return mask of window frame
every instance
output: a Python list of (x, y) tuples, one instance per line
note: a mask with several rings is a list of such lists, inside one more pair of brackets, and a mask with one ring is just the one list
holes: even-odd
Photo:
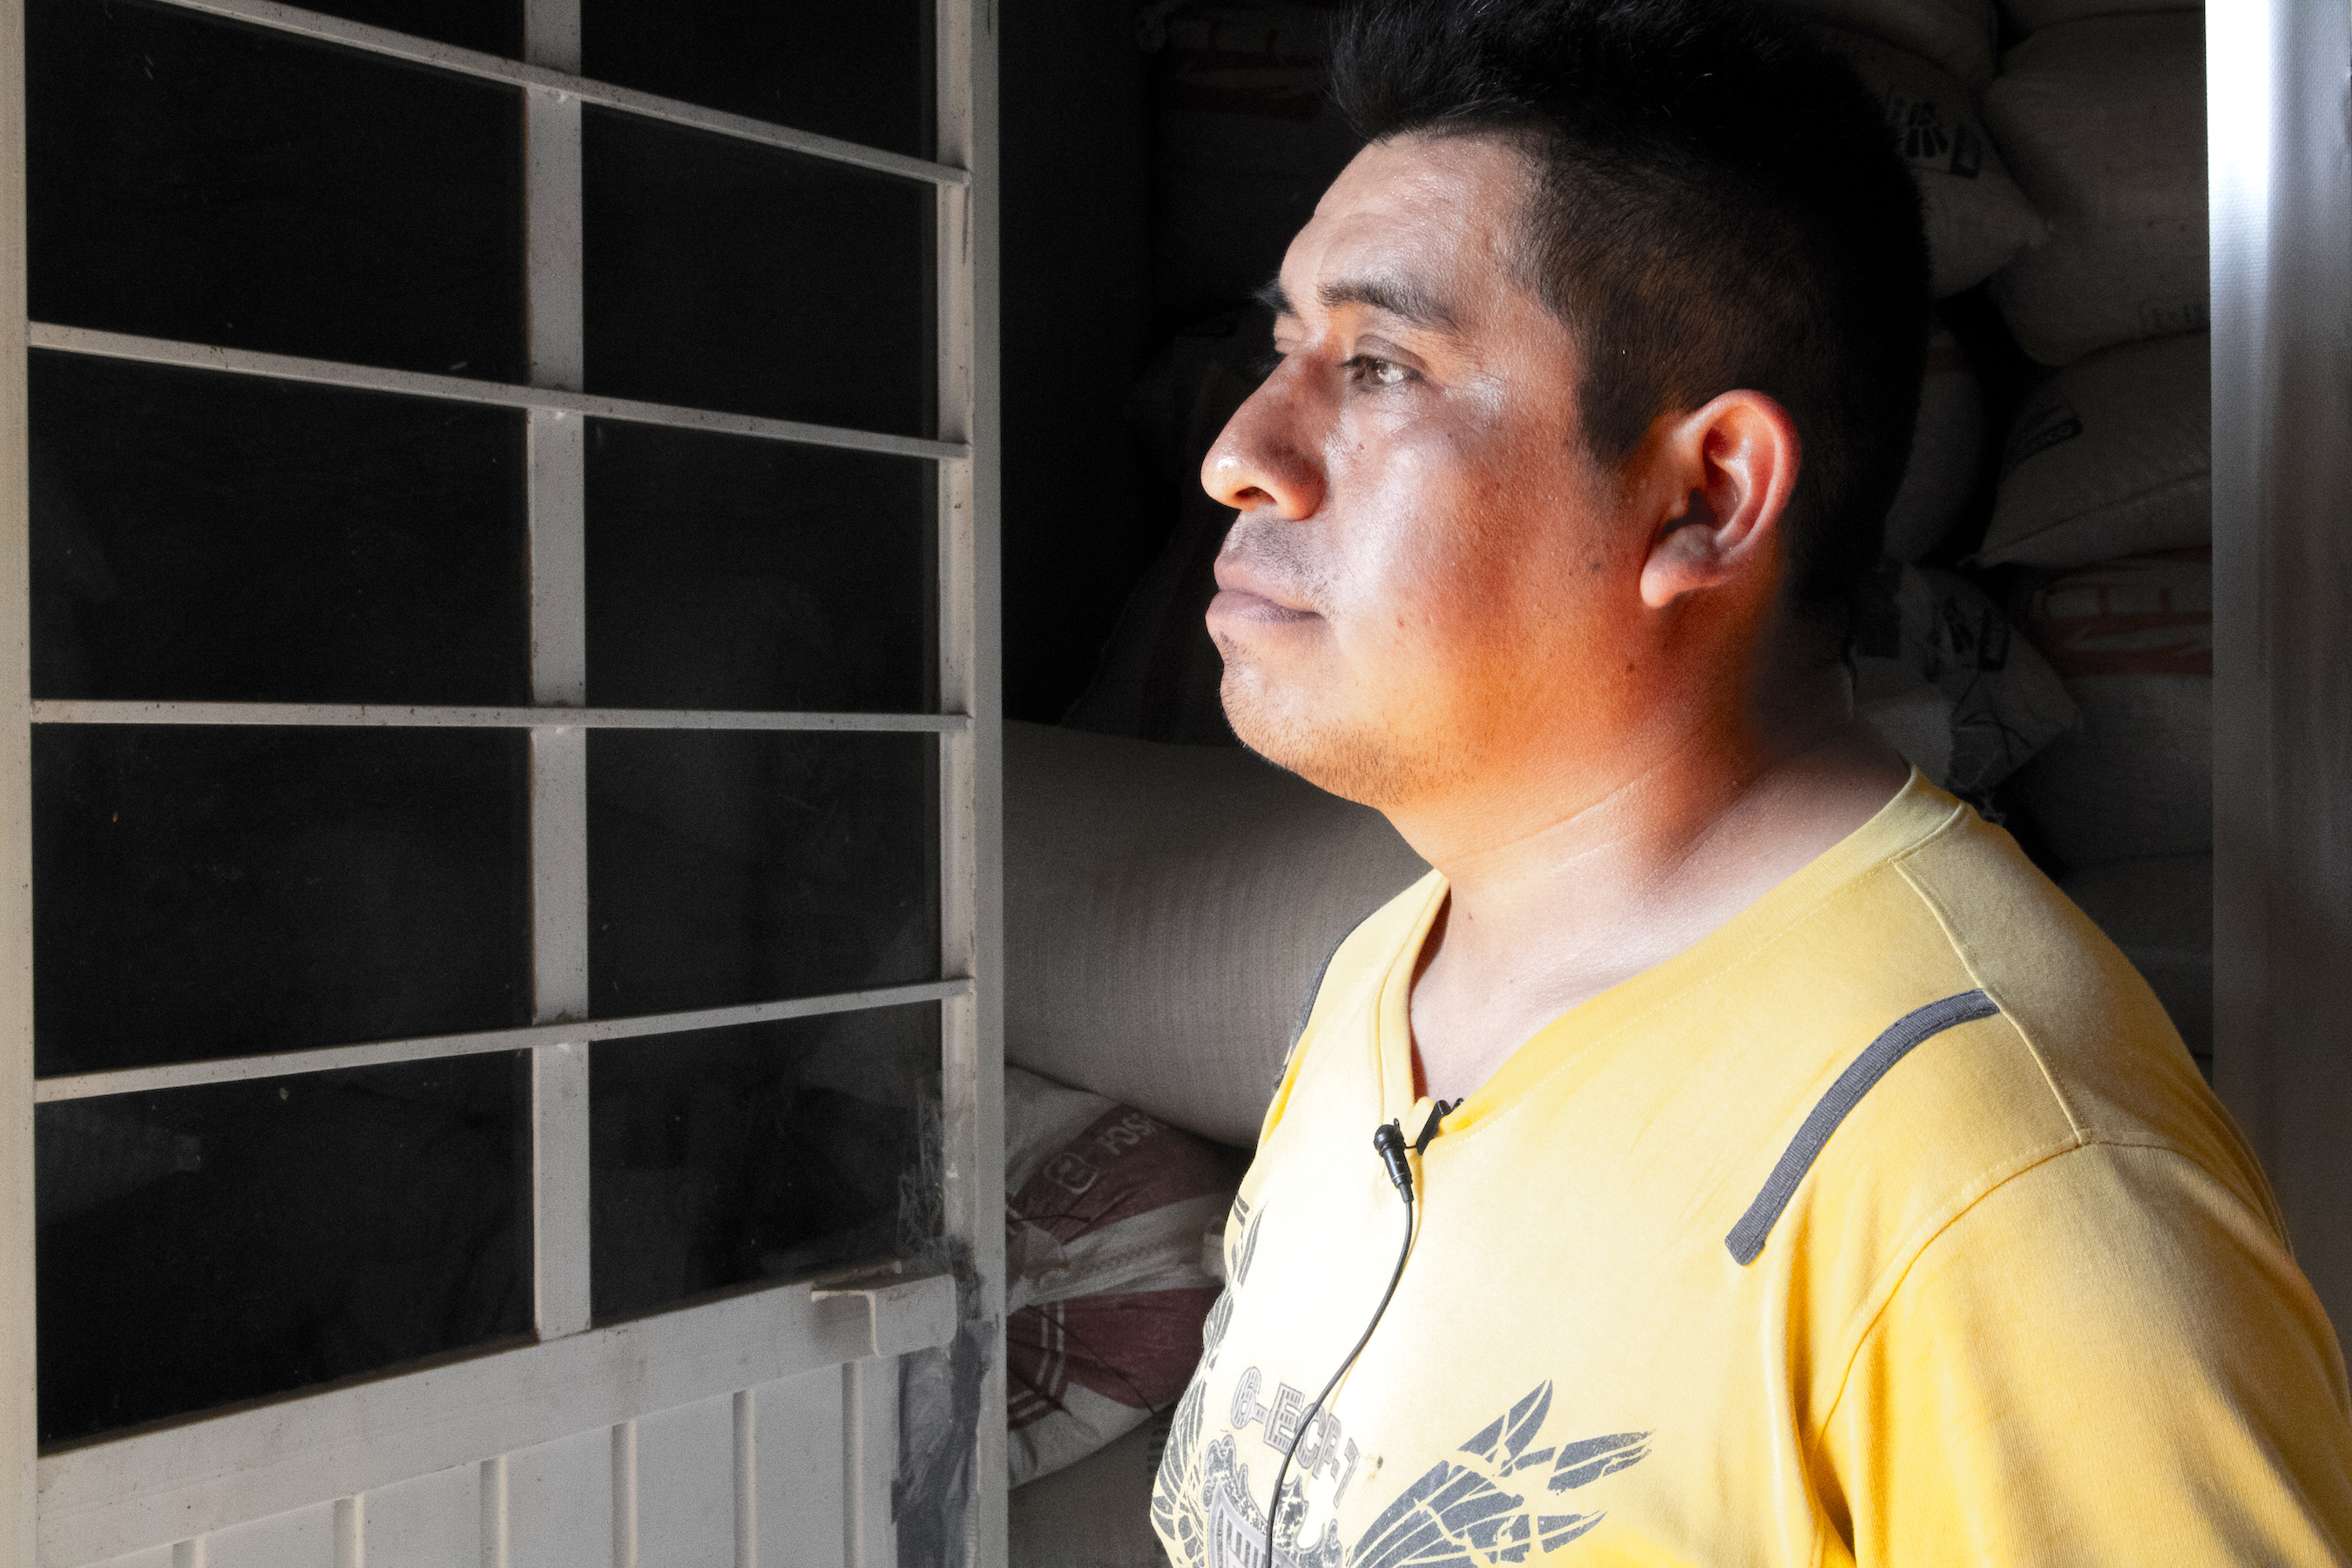
[[(182, 1497), (211, 1429), (247, 1416), (199, 1417), (156, 1437), (110, 1438), (37, 1456), (32, 1109), (37, 1103), (494, 1051), (528, 1053), (533, 1346), (490, 1349), (445, 1368), (378, 1380), (375, 1407), (436, 1398), (418, 1379), (455, 1391), (492, 1362), (510, 1364), (520, 1385), (626, 1376), (629, 1353), (688, 1363), (733, 1335), (767, 1334), (767, 1371), (915, 1348), (960, 1332), (982, 1342), (974, 1499), (966, 1520), (964, 1561), (1003, 1561), (1002, 1085), (994, 72), (993, 16), (970, 0), (934, 0), (935, 161), (909, 157), (580, 78), (580, 0), (525, 0), (524, 59), (506, 59), (260, 0), (160, 0), (163, 5), (519, 88), (524, 118), (523, 224), (528, 383), (496, 383), (156, 340), (26, 320), (24, 0), (0, 0), (0, 1446), (13, 1483), (0, 1487), (0, 1557), (79, 1563), (155, 1544), (135, 1524), (55, 1529), (37, 1500), (62, 1504), (99, 1485)], [(490, 727), (528, 732), (533, 1023), (527, 1026), (35, 1079), (32, 1046), (31, 732), (35, 724)], [(26, 356), (31, 348), (514, 408), (525, 418), (531, 705), (523, 709), (334, 704), (35, 700), (30, 694)], [(629, 1348), (590, 1322), (588, 1056), (594, 1042), (910, 1004), (940, 1008), (945, 1230), (965, 1275), (830, 1291), (804, 1282), (656, 1314), (670, 1323)], [(933, 191), (935, 438), (928, 439), (584, 394), (581, 111), (590, 104), (923, 184)], [(585, 452), (588, 421), (608, 419), (922, 458), (936, 471), (936, 713), (908, 714), (619, 710), (586, 707)], [(588, 1020), (586, 737), (594, 729), (913, 732), (937, 739), (940, 969), (936, 982), (635, 1017)], [(336, 1482), (313, 1455), (288, 1454), (257, 1487), (270, 1508)], [(614, 1479), (634, 1473), (635, 1421), (614, 1425)], [(862, 1298), (866, 1316), (848, 1329), (823, 1303), (839, 1293)], [(851, 1418), (845, 1433), (866, 1432), (862, 1489), (875, 1496), (872, 1422)], [(337, 1531), (359, 1528), (362, 1494), (337, 1502)], [(297, 1427), (320, 1395), (271, 1401)], [(751, 1444), (750, 1406), (737, 1394), (739, 1467)], [(772, 1299), (761, 1328), (749, 1327), (742, 1303)], [(884, 1542), (869, 1538), (857, 1561), (887, 1562)], [(493, 1461), (483, 1458), (487, 1554)], [(592, 1397), (572, 1416), (614, 1415)], [(446, 1456), (410, 1443), (413, 1463)], [(615, 1526), (635, 1505), (615, 1490)]]

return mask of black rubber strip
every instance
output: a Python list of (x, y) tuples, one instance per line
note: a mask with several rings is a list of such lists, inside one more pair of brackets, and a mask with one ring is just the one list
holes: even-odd
[(1958, 1025), (1999, 1014), (2000, 1008), (1980, 990), (1973, 990), (1927, 1005), (1907, 1015), (1878, 1037), (1841, 1074), (1811, 1111), (1753, 1202), (1724, 1240), (1731, 1257), (1744, 1268), (1759, 1258), (1777, 1220), (1838, 1126), (1883, 1076), (1907, 1053), (1926, 1040)]

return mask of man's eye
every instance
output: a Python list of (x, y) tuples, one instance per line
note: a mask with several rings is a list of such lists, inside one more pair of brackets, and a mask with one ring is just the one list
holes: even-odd
[(1413, 378), (1412, 373), (1402, 365), (1371, 355), (1359, 355), (1346, 362), (1345, 366), (1357, 379), (1382, 387), (1392, 387), (1403, 384)]

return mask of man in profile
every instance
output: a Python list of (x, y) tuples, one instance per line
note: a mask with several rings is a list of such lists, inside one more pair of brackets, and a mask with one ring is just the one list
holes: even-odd
[(1864, 89), (1792, 24), (1736, 0), (1409, 0), (1354, 16), (1335, 56), (1336, 93), (1369, 142), (1289, 247), (1276, 290), (1277, 364), (1207, 457), (1204, 483), (1236, 511), (1210, 615), (1234, 729), (1269, 760), (1383, 813), (1436, 870), (1358, 928), (1328, 964), (1225, 1235), (1228, 1280), (1161, 1467), (1153, 1521), (1178, 1568), (1384, 1568), (1533, 1563), (2338, 1563), (2352, 1537), (2352, 1431), (2337, 1342), (2289, 1254), (2269, 1188), (2146, 984), (2001, 833), (1911, 770), (1851, 716), (1839, 601), (1870, 561), (1907, 451), (1927, 328), (1927, 263), (1916, 195)]

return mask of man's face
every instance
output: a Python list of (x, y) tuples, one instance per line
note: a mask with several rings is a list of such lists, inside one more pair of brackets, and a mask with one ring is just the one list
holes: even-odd
[(1287, 251), (1279, 281), (1288, 305), (1275, 327), (1279, 365), (1229, 424), (1202, 465), (1206, 489), (1240, 512), (1219, 556), (1208, 626), (1225, 660), (1222, 698), (1235, 731), (1253, 749), (1337, 794), (1381, 807), (1407, 806), (1463, 779), (1508, 772), (1564, 723), (1606, 731), (1620, 722), (1638, 650), (1631, 635), (1647, 532), (1622, 523), (1631, 497), (1585, 450), (1575, 395), (1579, 357), (1566, 330), (1523, 285), (1517, 259), (1530, 170), (1519, 153), (1492, 139), (1411, 137), (1366, 148), (1341, 174)]

